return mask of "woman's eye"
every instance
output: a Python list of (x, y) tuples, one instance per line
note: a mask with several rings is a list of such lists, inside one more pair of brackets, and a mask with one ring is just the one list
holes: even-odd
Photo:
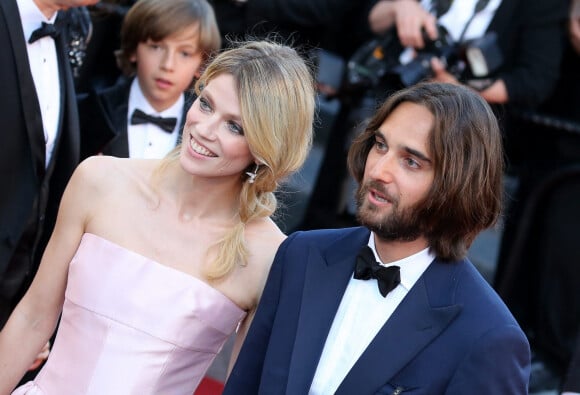
[(201, 97), (199, 99), (199, 106), (202, 111), (206, 112), (211, 111), (211, 107), (207, 100)]
[(236, 134), (242, 135), (244, 134), (243, 129), (240, 125), (234, 122), (228, 122), (228, 126), (231, 131)]

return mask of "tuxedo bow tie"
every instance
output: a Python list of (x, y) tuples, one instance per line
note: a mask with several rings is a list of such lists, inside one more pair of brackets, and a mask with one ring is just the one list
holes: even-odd
[(167, 118), (156, 116), (149, 115), (138, 109), (135, 109), (131, 117), (131, 124), (135, 125), (149, 123), (156, 125), (163, 130), (168, 133), (172, 133), (176, 125), (177, 119), (173, 117)]
[(28, 41), (29, 45), (40, 39), (44, 37), (49, 36), (54, 39), (58, 36), (59, 32), (57, 28), (53, 24), (42, 22), (41, 27), (33, 31)]
[(386, 267), (381, 265), (376, 261), (375, 256), (371, 248), (366, 244), (361, 250), (357, 258), (354, 275), (354, 279), (367, 280), (373, 278), (377, 279), (379, 291), (383, 297), (384, 297), (400, 283), (400, 270), (399, 266), (394, 266)]

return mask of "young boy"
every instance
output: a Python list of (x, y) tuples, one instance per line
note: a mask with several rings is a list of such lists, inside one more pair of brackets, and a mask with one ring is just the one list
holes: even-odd
[(177, 145), (187, 111), (193, 100), (190, 90), (194, 81), (200, 74), (206, 60), (220, 48), (221, 40), (213, 9), (206, 0), (139, 0), (131, 8), (124, 19), (121, 31), (121, 47), (116, 53), (119, 66), (124, 74), (115, 85), (80, 96), (78, 101), (81, 127), (81, 158), (97, 154), (139, 158), (161, 158)]

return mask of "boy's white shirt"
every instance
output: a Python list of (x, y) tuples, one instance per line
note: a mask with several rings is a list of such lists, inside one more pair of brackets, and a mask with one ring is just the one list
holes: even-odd
[[(179, 135), (184, 103), (184, 94), (180, 95), (177, 101), (170, 107), (162, 112), (158, 112), (150, 105), (139, 86), (138, 79), (135, 77), (131, 84), (128, 105), (127, 129), (129, 149), (129, 158), (136, 158), (155, 159), (163, 157), (176, 146)], [(150, 115), (166, 117), (175, 117), (177, 120), (176, 125), (172, 133), (168, 133), (164, 131), (157, 126), (149, 123), (137, 125), (131, 125), (131, 116), (133, 112), (137, 108)]]

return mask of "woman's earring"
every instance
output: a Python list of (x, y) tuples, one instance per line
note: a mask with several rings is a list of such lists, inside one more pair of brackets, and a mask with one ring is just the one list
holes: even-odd
[(245, 173), (249, 177), (248, 180), (249, 183), (252, 184), (254, 183), (257, 175), (257, 171), (259, 170), (259, 166), (257, 163), (256, 165), (253, 172), (249, 171)]

